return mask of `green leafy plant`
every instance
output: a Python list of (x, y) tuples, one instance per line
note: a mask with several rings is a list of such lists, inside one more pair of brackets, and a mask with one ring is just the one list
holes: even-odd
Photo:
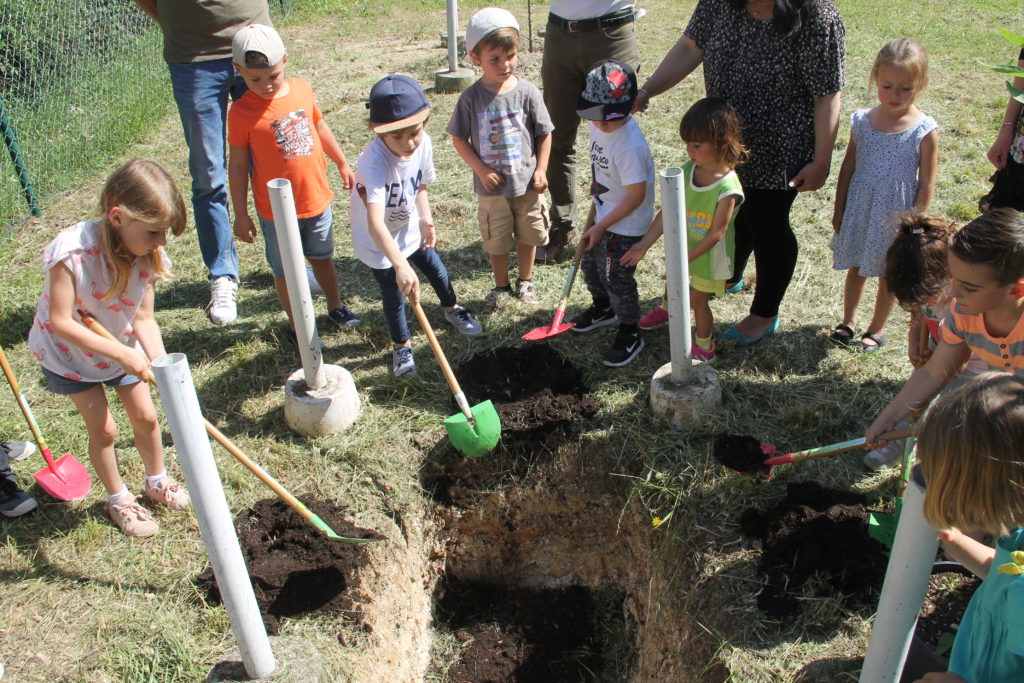
[[(1014, 63), (1000, 64), (992, 64), (982, 63), (985, 67), (1002, 74), (1004, 74), (1015, 78), (1019, 77), (1024, 78), (1024, 69)], [(1019, 35), (1004, 29), (999, 29), (1000, 34), (1014, 45), (1020, 48), (1024, 48), (1024, 36)], [(1007, 88), (1011, 96), (1018, 101), (1024, 104), (1024, 91), (1014, 86), (1012, 81), (1007, 81)]]

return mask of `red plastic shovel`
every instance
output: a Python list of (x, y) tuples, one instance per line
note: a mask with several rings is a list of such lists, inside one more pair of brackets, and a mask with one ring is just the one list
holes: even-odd
[(55, 461), (42, 436), (28, 404), (21, 392), (19, 385), (4, 353), (0, 347), (0, 363), (42, 454), (47, 464), (33, 476), (42, 489), (55, 498), (68, 501), (84, 498), (89, 492), (91, 485), (90, 475), (81, 462), (68, 453)]
[(559, 334), (573, 327), (575, 323), (562, 323), (569, 297), (572, 288), (585, 250), (584, 241), (580, 239), (564, 286), (562, 291), (561, 298), (555, 312), (553, 320), (550, 326), (538, 327), (522, 335), (522, 339), (530, 341), (545, 339)]

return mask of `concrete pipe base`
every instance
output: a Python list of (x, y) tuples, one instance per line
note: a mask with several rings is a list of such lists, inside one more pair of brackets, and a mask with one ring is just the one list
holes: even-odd
[(361, 408), (358, 394), (351, 375), (345, 368), (324, 363), (323, 367), (327, 381), (325, 387), (316, 391), (311, 391), (305, 382), (303, 369), (298, 369), (289, 377), (285, 386), (285, 402), (284, 411), (285, 421), (292, 430), (304, 436), (319, 436), (337, 433), (349, 427), (357, 418)]
[(665, 364), (657, 370), (652, 379), (650, 393), (650, 403), (653, 414), (660, 420), (669, 424), (672, 428), (681, 430), (696, 426), (709, 416), (717, 413), (722, 405), (722, 393), (718, 377), (712, 365), (693, 359), (690, 379), (685, 383), (678, 383), (671, 378), (671, 363)]
[(454, 70), (447, 69), (436, 72), (435, 80), (435, 91), (438, 93), (456, 93), (461, 92), (471, 85), (476, 78), (474, 71), (467, 69), (458, 69)]

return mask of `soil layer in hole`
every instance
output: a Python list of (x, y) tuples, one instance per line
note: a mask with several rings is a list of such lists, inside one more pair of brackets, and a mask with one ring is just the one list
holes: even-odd
[(948, 657), (953, 635), (955, 634), (973, 594), (981, 584), (981, 580), (975, 576), (954, 571), (937, 573), (931, 576), (916, 628), (916, 635), (930, 648), (942, 656)]
[[(235, 526), (260, 611), (269, 634), (278, 634), (281, 619), (315, 611), (331, 614), (346, 612), (347, 618), (352, 616), (352, 605), (346, 593), (357, 580), (357, 572), (367, 561), (366, 545), (332, 542), (278, 498), (259, 500), (253, 507), (237, 514)], [(327, 501), (303, 497), (301, 501), (322, 518), (338, 535), (355, 538), (383, 538), (375, 532), (355, 526), (344, 518), (344, 510)], [(211, 566), (195, 578), (196, 586), (206, 594), (210, 603), (219, 604), (222, 598)]]
[(825, 488), (813, 482), (787, 484), (786, 497), (767, 510), (749, 508), (742, 513), (740, 523), (743, 533), (754, 538), (762, 553), (758, 568), (766, 583), (757, 598), (758, 607), (770, 616), (781, 617), (797, 614), (801, 587), (818, 572), (822, 575), (835, 596), (845, 596), (859, 603), (874, 597), (881, 586), (887, 563), (884, 547), (869, 536), (863, 495)]
[[(490, 683), (520, 682), (527, 683), (552, 683), (600, 680), (604, 645), (599, 620), (601, 610), (593, 592), (581, 586), (541, 589), (448, 579), (442, 587), (443, 595), (437, 605), (438, 621), (455, 635), (458, 661), (446, 671), (446, 680), (455, 682)], [(618, 615), (621, 622), (621, 595)]]
[(765, 454), (761, 447), (761, 442), (753, 437), (722, 434), (715, 439), (713, 447), (713, 455), (720, 462), (733, 471), (750, 476), (760, 481), (768, 481), (771, 477), (772, 468), (764, 464), (764, 460), (771, 456)]
[(495, 450), (480, 458), (469, 458), (455, 450), (446, 438), (427, 454), (421, 476), (424, 487), (439, 502), (446, 505), (471, 504), (460, 500), (462, 492), (487, 490), (500, 486), (506, 477), (523, 478), (542, 460), (549, 460), (558, 447), (575, 428), (578, 421), (594, 416), (601, 406), (583, 383), (579, 371), (547, 343), (497, 349), (473, 357), (456, 368), (455, 372), (472, 405), (490, 399), (498, 412), (502, 428), (501, 437)]

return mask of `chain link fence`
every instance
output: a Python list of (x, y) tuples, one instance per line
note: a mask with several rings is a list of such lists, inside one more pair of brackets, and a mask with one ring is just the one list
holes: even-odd
[[(162, 37), (158, 26), (133, 1), (123, 0), (0, 0), (0, 136), (5, 148), (0, 150), (0, 237), (31, 215), (40, 213), (40, 206), (49, 198), (71, 188), (124, 152), (131, 144), (144, 138), (162, 117), (174, 109), (166, 65), (162, 57)], [(297, 0), (271, 0), (270, 6), (277, 18)]]
[(171, 106), (165, 66), (161, 58), (159, 29), (134, 3), (122, 0), (0, 0), (0, 124), (6, 149), (0, 152), (0, 231), (5, 232), (32, 213), (38, 213), (40, 202), (75, 185), (81, 177), (98, 169), (151, 129)]

